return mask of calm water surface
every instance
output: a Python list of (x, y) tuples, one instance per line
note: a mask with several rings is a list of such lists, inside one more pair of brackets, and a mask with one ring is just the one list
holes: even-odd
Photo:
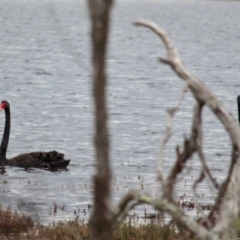
[[(91, 178), (94, 172), (93, 125), (93, 107), (91, 95), (91, 80), (89, 24), (86, 3), (82, 1), (44, 0), (40, 1), (28, 0), (0, 0), (0, 63), (0, 99), (7, 99), (11, 104), (12, 117), (11, 134), (8, 152), (8, 158), (24, 152), (55, 149), (64, 152), (67, 158), (72, 160), (67, 171), (53, 172), (36, 169), (25, 170), (7, 167), (0, 177), (0, 202), (5, 206), (11, 205), (13, 209), (39, 214), (41, 222), (48, 223), (54, 220), (72, 219), (76, 210), (83, 219), (88, 210), (87, 206), (92, 203), (92, 183)], [(240, 2), (206, 2), (184, 1), (180, 2), (144, 1), (137, 1), (119, 1), (115, 3), (112, 20), (110, 47), (108, 58), (109, 89), (108, 94), (110, 117), (109, 125), (111, 133), (111, 156), (113, 172), (113, 196), (116, 203), (128, 190), (133, 188), (151, 192), (155, 178), (156, 160), (158, 156), (158, 146), (165, 129), (165, 110), (176, 103), (184, 83), (167, 67), (158, 63), (157, 58), (164, 55), (165, 51), (159, 39), (147, 29), (133, 27), (132, 23), (141, 18), (153, 20), (168, 32), (179, 51), (186, 66), (214, 92), (235, 116), (237, 114), (236, 97), (240, 92)], [(230, 148), (229, 139), (221, 125), (211, 112), (204, 109), (204, 141), (206, 160), (218, 181), (224, 179), (230, 159)], [(174, 135), (166, 146), (164, 170), (167, 174), (175, 159), (175, 146), (182, 143), (183, 134), (189, 130), (191, 122), (191, 113), (194, 101), (188, 92), (181, 109), (174, 119)], [(199, 176), (200, 164), (197, 158), (193, 158), (188, 166), (188, 172), (179, 181), (177, 196), (186, 193), (186, 200), (191, 200), (191, 183)], [(215, 196), (214, 190), (208, 182), (204, 182), (198, 187), (199, 202), (212, 202)], [(0, 136), (2, 133), (5, 119), (4, 113), (0, 111)], [(54, 214), (52, 209), (55, 202), (64, 209)], [(142, 215), (144, 209), (151, 211), (147, 206), (135, 210)]]

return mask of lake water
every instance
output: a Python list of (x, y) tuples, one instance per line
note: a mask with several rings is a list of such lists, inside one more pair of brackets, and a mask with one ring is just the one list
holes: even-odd
[[(37, 169), (24, 170), (19, 168), (6, 167), (5, 172), (0, 177), (0, 201), (5, 207), (10, 204), (12, 208), (33, 214), (38, 213), (41, 223), (49, 223), (55, 220), (63, 220), (72, 219), (78, 212), (81, 218), (88, 216), (88, 205), (92, 203), (92, 177), (94, 173), (93, 122), (93, 106), (91, 92), (90, 27), (86, 2), (74, 0), (69, 1), (59, 0), (0, 0), (0, 80), (0, 98), (10, 101), (12, 118), (11, 133), (8, 154), (8, 158), (24, 152), (55, 150), (65, 152), (66, 158), (72, 160), (66, 171), (51, 172)], [(159, 150), (159, 143), (164, 134), (166, 109), (176, 104), (184, 82), (174, 74), (169, 67), (158, 63), (157, 58), (165, 55), (165, 50), (159, 39), (147, 29), (134, 27), (132, 23), (141, 18), (152, 20), (168, 32), (178, 50), (185, 65), (215, 93), (233, 114), (237, 116), (236, 98), (240, 91), (240, 24), (239, 20), (240, 2), (174, 1), (130, 1), (116, 1), (113, 12), (108, 59), (108, 71), (109, 83), (108, 94), (110, 118), (109, 123), (111, 135), (111, 155), (113, 174), (113, 196), (115, 204), (129, 189), (142, 189), (150, 194), (155, 181), (156, 162)], [(230, 159), (230, 146), (229, 139), (222, 126), (209, 110), (205, 108), (203, 121), (204, 129), (204, 143), (206, 160), (215, 177), (220, 182), (225, 178)], [(183, 135), (188, 133), (191, 125), (191, 115), (194, 103), (191, 93), (187, 93), (180, 111), (174, 117), (174, 135), (166, 146), (164, 168), (165, 176), (175, 161), (175, 146), (182, 144)], [(176, 192), (177, 198), (186, 193), (185, 199), (190, 201), (192, 183), (198, 176), (201, 165), (197, 158), (193, 158), (188, 165), (188, 171), (179, 180), (178, 188)], [(199, 202), (213, 202), (215, 191), (209, 182), (204, 182), (198, 188)], [(0, 111), (0, 135), (2, 134), (5, 118), (4, 113)], [(135, 210), (141, 215), (145, 209), (151, 213), (151, 208), (144, 206)], [(61, 208), (55, 214), (53, 207), (55, 203)]]

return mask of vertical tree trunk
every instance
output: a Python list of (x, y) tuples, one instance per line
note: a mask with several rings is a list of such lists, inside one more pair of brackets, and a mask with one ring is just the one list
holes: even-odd
[(107, 124), (108, 122), (108, 118), (106, 102), (106, 87), (107, 83), (106, 70), (106, 57), (109, 28), (109, 18), (112, 4), (112, 0), (88, 0), (91, 20), (92, 59), (93, 69), (93, 93), (95, 108), (95, 136), (94, 143), (95, 141), (96, 162), (97, 166), (96, 173), (94, 177), (94, 212), (91, 220), (92, 232), (92, 239), (104, 240), (112, 238), (112, 234), (111, 205), (111, 194), (110, 190), (111, 182), (111, 172), (109, 158), (109, 137)]

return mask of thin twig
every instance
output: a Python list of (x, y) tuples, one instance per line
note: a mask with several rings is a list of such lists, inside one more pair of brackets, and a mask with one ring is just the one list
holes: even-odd
[(178, 111), (184, 98), (184, 96), (186, 93), (188, 89), (188, 85), (185, 85), (183, 88), (182, 92), (181, 90), (181, 95), (175, 107), (170, 108), (167, 110), (166, 121), (166, 132), (160, 144), (159, 151), (159, 158), (157, 162), (157, 181), (161, 181), (164, 180), (163, 177), (162, 168), (163, 170), (164, 153), (164, 149), (166, 144), (170, 138), (172, 134), (172, 122), (174, 114)]

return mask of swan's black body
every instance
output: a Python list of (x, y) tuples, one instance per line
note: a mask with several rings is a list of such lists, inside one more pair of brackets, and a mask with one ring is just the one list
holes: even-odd
[(9, 140), (10, 132), (11, 119), (10, 108), (10, 104), (6, 101), (5, 100), (1, 102), (0, 106), (0, 110), (4, 110), (5, 112), (5, 124), (3, 136), (0, 148), (0, 163), (3, 167), (4, 165), (9, 166), (15, 166), (27, 168), (31, 167), (38, 168), (66, 168), (69, 164), (70, 160), (65, 160), (64, 158), (64, 154), (60, 153), (56, 151), (46, 152), (34, 152), (21, 154), (17, 156), (10, 159), (6, 159), (6, 154)]
[(240, 124), (240, 94), (237, 98), (238, 112), (238, 118)]

